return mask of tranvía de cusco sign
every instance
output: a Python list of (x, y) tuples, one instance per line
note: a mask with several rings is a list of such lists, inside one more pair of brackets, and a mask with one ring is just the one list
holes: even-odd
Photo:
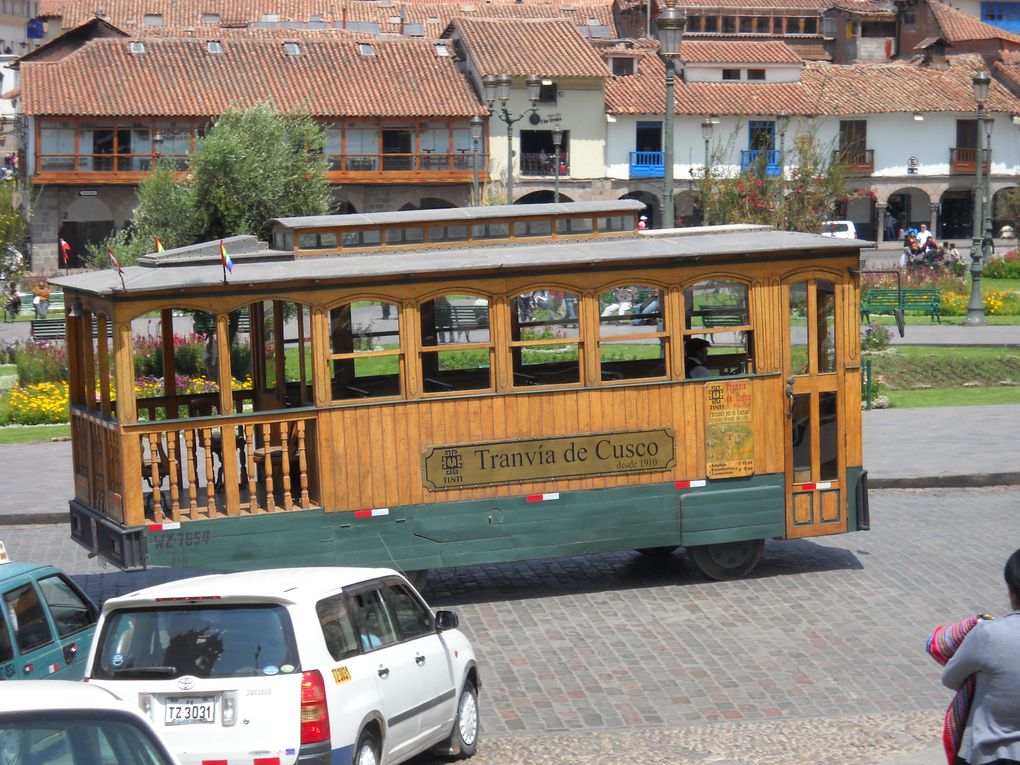
[(659, 471), (671, 469), (675, 462), (674, 436), (671, 429), (650, 430), (565, 436), (542, 439), (491, 442), (430, 447), (423, 453), (423, 482), (426, 489), (437, 490), (528, 481), (646, 471)]

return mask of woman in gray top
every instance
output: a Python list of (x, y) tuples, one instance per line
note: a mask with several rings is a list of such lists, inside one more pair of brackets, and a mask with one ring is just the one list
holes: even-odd
[(977, 678), (970, 716), (963, 735), (959, 755), (968, 765), (1020, 765), (1020, 550), (1016, 550), (1007, 561), (1004, 571), (1012, 612), (1000, 619), (977, 622), (943, 670), (942, 683), (957, 691), (972, 674)]

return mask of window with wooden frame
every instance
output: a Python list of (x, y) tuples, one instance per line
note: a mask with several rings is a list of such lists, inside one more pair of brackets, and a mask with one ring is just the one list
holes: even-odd
[(510, 306), (511, 320), (511, 351), (514, 387), (580, 383), (581, 355), (581, 344), (578, 315), (578, 295), (558, 288), (547, 288), (523, 292), (512, 298)]
[(686, 287), (684, 293), (685, 328), (684, 332), (686, 376), (690, 377), (691, 340), (697, 338), (706, 340), (711, 344), (706, 365), (712, 375), (726, 375), (749, 374), (754, 373), (753, 344), (753, 329), (750, 322), (747, 285), (736, 281), (723, 279), (708, 279)]
[(601, 377), (602, 381), (610, 381), (666, 377), (669, 336), (664, 324), (665, 292), (660, 287), (638, 284), (619, 285), (599, 294), (600, 321), (599, 328), (599, 346)]
[(332, 399), (341, 400), (400, 396), (402, 392), (403, 351), (401, 341), (401, 315), (400, 306), (386, 299), (365, 299), (341, 305), (330, 310), (329, 319), (331, 353), (329, 358)]
[(424, 393), (439, 393), (466, 390), (491, 390), (494, 349), (490, 327), (490, 306), (488, 298), (469, 294), (445, 294), (420, 304), (420, 358)]

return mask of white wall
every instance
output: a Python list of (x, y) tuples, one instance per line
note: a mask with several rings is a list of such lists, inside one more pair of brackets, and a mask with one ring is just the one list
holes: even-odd
[(765, 69), (765, 82), (799, 82), (802, 65), (798, 64), (792, 65), (770, 64), (766, 65), (736, 64), (723, 66), (718, 64), (694, 64), (686, 63), (684, 67), (684, 76), (686, 82), (723, 82), (723, 69), (741, 69), (741, 81), (747, 81), (747, 69)]

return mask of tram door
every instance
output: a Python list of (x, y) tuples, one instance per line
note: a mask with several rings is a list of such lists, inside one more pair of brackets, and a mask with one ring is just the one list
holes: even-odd
[(787, 536), (793, 538), (837, 533), (847, 530), (845, 479), (845, 424), (842, 420), (840, 397), (845, 393), (843, 355), (837, 345), (843, 334), (835, 322), (845, 314), (837, 309), (838, 293), (835, 282), (822, 278), (801, 278), (784, 283), (783, 292), (787, 308), (785, 361), (784, 366), (787, 412), (786, 422)]

